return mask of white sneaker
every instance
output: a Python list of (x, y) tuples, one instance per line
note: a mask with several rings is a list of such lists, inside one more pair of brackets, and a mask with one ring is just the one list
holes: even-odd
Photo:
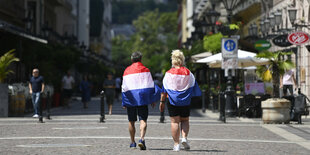
[(178, 144), (176, 145), (174, 145), (173, 150), (174, 151), (180, 151), (180, 145)]
[(188, 142), (186, 138), (182, 138), (182, 142), (181, 142), (185, 150), (190, 150), (190, 144), (189, 146)]
[(38, 118), (39, 116), (40, 115), (36, 114), (31, 117), (35, 118)]

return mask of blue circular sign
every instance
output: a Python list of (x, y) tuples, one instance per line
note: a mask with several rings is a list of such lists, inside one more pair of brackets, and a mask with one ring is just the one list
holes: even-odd
[(230, 52), (235, 50), (236, 46), (236, 43), (232, 40), (226, 40), (224, 43), (224, 47), (226, 51)]

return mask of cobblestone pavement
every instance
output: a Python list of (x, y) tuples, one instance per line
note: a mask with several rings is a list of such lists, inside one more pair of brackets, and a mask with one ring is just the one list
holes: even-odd
[[(99, 123), (99, 112), (100, 102), (99, 98), (94, 98), (87, 109), (83, 109), (82, 104), (79, 100), (75, 100), (70, 103), (71, 109), (57, 108), (51, 109), (51, 120), (44, 119), (44, 123), (38, 123), (38, 119), (32, 118), (30, 114), (24, 117), (20, 117), (0, 118), (0, 154), (21, 154), (25, 155), (32, 154), (73, 154), (77, 155), (82, 154), (174, 154), (268, 154), (309, 154), (310, 146), (310, 119), (306, 118), (303, 125), (298, 125), (294, 122), (288, 125), (280, 124), (275, 125), (269, 124), (262, 124), (260, 119), (238, 118), (228, 118), (226, 124), (217, 120), (219, 114), (209, 111), (203, 113), (198, 109), (191, 110), (189, 140), (191, 147), (190, 151), (181, 150), (180, 152), (172, 152), (173, 142), (171, 136), (169, 118), (166, 111), (166, 123), (159, 123), (158, 103), (154, 109), (150, 109), (150, 114), (148, 122), (148, 128), (146, 136), (146, 142), (147, 150), (141, 151), (138, 149), (129, 149), (130, 140), (128, 130), (128, 124), (126, 110), (122, 109), (120, 101), (114, 103), (112, 115), (106, 115), (106, 123)], [(136, 141), (138, 141), (139, 133), (139, 122), (135, 125), (137, 130), (136, 137)]]

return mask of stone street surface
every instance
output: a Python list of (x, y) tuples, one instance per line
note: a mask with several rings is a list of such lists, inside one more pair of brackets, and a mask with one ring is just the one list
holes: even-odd
[[(73, 100), (70, 104), (70, 110), (60, 107), (51, 109), (51, 120), (47, 120), (44, 116), (44, 123), (38, 123), (38, 118), (31, 118), (32, 114), (21, 117), (0, 118), (0, 154), (11, 155), (20, 154), (25, 155), (42, 154), (46, 155), (53, 154), (61, 155), (68, 154), (72, 154), (76, 155), (83, 154), (234, 154), (268, 154), (272, 155), (277, 154), (285, 154), (292, 155), (303, 154), (308, 155), (310, 150), (310, 118), (304, 118), (304, 124), (299, 125), (294, 122), (288, 125), (280, 124), (262, 124), (260, 119), (240, 118), (228, 118), (226, 125), (218, 120), (218, 113), (214, 113), (210, 111), (202, 113), (200, 109), (194, 109), (191, 111), (190, 124), (190, 131), (188, 139), (191, 147), (191, 151), (185, 151), (182, 147), (180, 152), (172, 152), (173, 142), (170, 131), (170, 122), (167, 111), (165, 123), (159, 123), (159, 118), (158, 103), (154, 109), (150, 109), (146, 139), (147, 150), (141, 151), (138, 149), (129, 149), (130, 137), (129, 139), (128, 124), (126, 110), (122, 109), (120, 101), (114, 103), (112, 115), (106, 115), (106, 123), (99, 123), (100, 103), (100, 98), (93, 98), (88, 109), (82, 109), (82, 103), (78, 100)], [(136, 126), (136, 143), (139, 139), (139, 124), (137, 121)]]

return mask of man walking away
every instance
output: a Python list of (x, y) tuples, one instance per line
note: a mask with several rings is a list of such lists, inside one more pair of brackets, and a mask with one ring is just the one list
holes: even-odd
[(40, 96), (42, 92), (43, 94), (44, 88), (45, 86), (43, 77), (39, 75), (39, 71), (36, 67), (35, 69), (33, 69), (32, 75), (34, 75), (30, 78), (29, 87), (29, 91), (32, 96), (32, 101), (34, 109), (34, 113), (33, 117), (35, 118), (39, 117), (39, 111), (40, 105), (39, 107), (40, 101)]
[(141, 63), (142, 55), (140, 52), (134, 52), (131, 56), (132, 65), (126, 68), (123, 75), (122, 90), (122, 107), (127, 108), (127, 112), (129, 123), (129, 130), (131, 141), (130, 148), (136, 148), (135, 138), (135, 134), (136, 130), (135, 127), (135, 123), (137, 120), (137, 115), (139, 116), (140, 126), (140, 139), (138, 145), (140, 148), (140, 150), (145, 150), (146, 146), (144, 137), (146, 133), (147, 126), (148, 110), (148, 105), (151, 104), (153, 108), (155, 106), (155, 102), (159, 100), (160, 96), (160, 91), (159, 86), (155, 85), (150, 72), (148, 68), (147, 68)]

